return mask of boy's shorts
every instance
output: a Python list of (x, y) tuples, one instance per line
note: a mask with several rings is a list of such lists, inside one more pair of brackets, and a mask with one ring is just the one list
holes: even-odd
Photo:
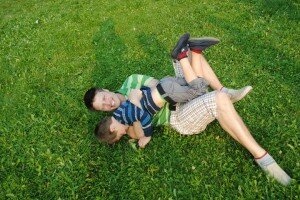
[[(204, 94), (207, 93), (209, 83), (203, 78), (199, 77), (195, 79), (189, 83), (187, 83), (185, 79), (181, 77), (164, 77), (164, 78), (160, 80), (161, 91), (158, 86), (158, 90), (162, 97), (166, 99), (169, 103), (177, 102), (178, 103), (188, 102), (195, 98)], [(172, 102), (169, 102), (167, 98), (171, 99)]]
[(203, 131), (207, 126), (210, 123), (217, 118), (216, 93), (217, 92), (213, 91), (196, 98), (189, 102), (185, 103), (178, 104), (175, 111), (171, 111), (170, 122), (171, 127), (178, 131), (180, 133), (184, 135), (188, 135), (197, 134)]

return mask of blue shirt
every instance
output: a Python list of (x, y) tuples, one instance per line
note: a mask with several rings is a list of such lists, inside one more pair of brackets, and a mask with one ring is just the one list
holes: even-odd
[(132, 126), (134, 121), (140, 121), (145, 136), (148, 137), (152, 135), (153, 133), (153, 129), (151, 121), (153, 116), (156, 112), (160, 110), (161, 109), (154, 104), (151, 94), (151, 89), (147, 87), (142, 87), (141, 89), (143, 96), (140, 101), (143, 109), (141, 109), (135, 105), (133, 104), (128, 100), (122, 103), (117, 110), (114, 111), (113, 116), (117, 121), (125, 125), (127, 125)]

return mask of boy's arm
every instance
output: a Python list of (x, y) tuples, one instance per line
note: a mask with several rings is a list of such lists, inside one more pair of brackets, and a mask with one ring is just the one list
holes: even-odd
[(137, 121), (133, 123), (133, 126), (130, 126), (127, 132), (129, 136), (133, 139), (139, 139), (138, 142), (139, 147), (141, 148), (145, 148), (146, 145), (150, 142), (151, 138), (151, 136), (148, 137), (144, 136), (144, 132), (142, 128), (141, 123), (138, 121)]
[(143, 137), (145, 137), (144, 130), (143, 132), (142, 126), (140, 122), (141, 121), (137, 121), (133, 122), (133, 130), (137, 138), (139, 139)]
[(144, 132), (142, 128), (142, 126), (140, 122), (141, 121), (137, 121), (133, 123), (133, 128), (136, 134), (137, 138), (139, 138), (138, 144), (140, 148), (145, 148), (145, 147), (150, 141), (151, 140), (151, 136), (146, 137), (144, 134)]
[(145, 136), (144, 129), (143, 131), (142, 126), (140, 122), (141, 121), (137, 121), (133, 123), (133, 129), (138, 139), (139, 139), (138, 144), (140, 148), (145, 148), (146, 145), (150, 142), (151, 138), (151, 136)]
[[(146, 137), (140, 121), (136, 121), (134, 122), (133, 123), (133, 130), (135, 133), (135, 134), (139, 139), (138, 144), (140, 148), (145, 148), (146, 145), (150, 142), (151, 138), (151, 136)], [(142, 93), (140, 90), (136, 89), (135, 89), (131, 91), (128, 97), (131, 103), (132, 103), (137, 106), (137, 107), (142, 108), (140, 101), (140, 100), (142, 97)]]
[(141, 121), (135, 121), (131, 127), (130, 125), (127, 131), (127, 135), (128, 134), (130, 138), (135, 139), (139, 139), (143, 137), (145, 137), (144, 132), (142, 128), (142, 126), (140, 122)]
[[(140, 100), (142, 97), (142, 93), (141, 91), (137, 89), (133, 89), (130, 93), (128, 97), (129, 101), (136, 106), (140, 108), (142, 108), (140, 101)], [(133, 123), (133, 131), (135, 134), (137, 138), (145, 137), (144, 132), (141, 125), (140, 121), (136, 121), (134, 122)]]
[(134, 130), (133, 126), (129, 126), (128, 131), (127, 129), (127, 134), (130, 138), (135, 139), (139, 139), (136, 134)]

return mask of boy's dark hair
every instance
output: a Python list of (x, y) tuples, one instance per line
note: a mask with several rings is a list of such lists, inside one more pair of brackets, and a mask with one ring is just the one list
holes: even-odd
[(85, 93), (84, 98), (84, 102), (87, 108), (91, 110), (94, 110), (93, 105), (95, 95), (99, 92), (105, 91), (103, 89), (94, 87), (92, 88), (91, 88)]
[(99, 122), (94, 131), (95, 135), (100, 141), (105, 142), (109, 144), (113, 144), (114, 143), (117, 136), (117, 133), (115, 132), (111, 132), (110, 130), (110, 126), (112, 122), (112, 117), (110, 116), (111, 117), (106, 117)]

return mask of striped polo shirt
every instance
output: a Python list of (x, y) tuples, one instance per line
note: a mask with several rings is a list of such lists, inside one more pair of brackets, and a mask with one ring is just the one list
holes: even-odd
[(147, 137), (151, 136), (153, 132), (153, 128), (151, 123), (152, 119), (151, 115), (148, 112), (141, 109), (133, 104), (128, 100), (127, 100), (120, 105), (118, 109), (113, 112), (113, 116), (116, 120), (122, 124), (132, 126), (134, 121), (140, 121), (145, 136)]
[[(147, 85), (150, 81), (154, 79), (154, 78), (149, 76), (137, 74), (132, 74), (134, 75), (130, 75), (124, 82), (119, 90), (116, 91), (126, 97), (127, 97), (132, 89), (138, 89), (145, 85)], [(157, 125), (162, 125), (169, 124), (170, 118), (170, 116), (169, 103), (166, 103), (164, 107), (157, 113), (154, 116), (152, 122), (152, 124)]]
[(142, 87), (141, 89), (142, 93), (142, 97), (140, 101), (141, 105), (142, 105), (142, 109), (141, 109), (132, 103), (128, 100), (122, 103), (116, 111), (114, 111), (113, 116), (116, 120), (125, 125), (129, 125), (130, 126), (136, 121), (140, 121), (145, 136), (147, 137), (151, 136), (153, 132), (153, 128), (151, 123), (153, 115), (158, 112), (160, 108), (156, 106), (152, 98), (151, 93), (151, 89), (148, 87)]
[(142, 94), (142, 98), (141, 98), (140, 102), (144, 111), (145, 109), (151, 116), (151, 117), (159, 111), (161, 109), (154, 103), (151, 93), (151, 89), (148, 87), (142, 86), (144, 87), (141, 87)]

